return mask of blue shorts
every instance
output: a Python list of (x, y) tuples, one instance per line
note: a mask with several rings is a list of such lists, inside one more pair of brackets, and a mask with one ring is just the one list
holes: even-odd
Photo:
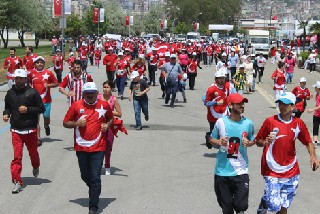
[(51, 107), (51, 103), (44, 103), (45, 111), (43, 114), (43, 117), (48, 118), (50, 118)]
[(292, 202), (293, 198), (296, 195), (296, 191), (298, 187), (299, 181), (299, 175), (297, 175), (291, 178), (279, 178), (267, 176), (264, 176), (265, 182), (265, 192), (263, 198), (264, 202), (265, 201), (268, 208), (268, 211), (273, 212), (277, 212), (281, 210), (281, 207), (288, 208), (289, 208)]

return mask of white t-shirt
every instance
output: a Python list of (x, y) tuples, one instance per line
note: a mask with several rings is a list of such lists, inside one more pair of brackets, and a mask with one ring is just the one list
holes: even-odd
[(317, 55), (313, 53), (311, 53), (308, 58), (310, 61), (309, 63), (316, 63), (316, 57)]
[(263, 67), (266, 65), (264, 63), (266, 62), (266, 58), (258, 56), (257, 59), (256, 57), (258, 67)]

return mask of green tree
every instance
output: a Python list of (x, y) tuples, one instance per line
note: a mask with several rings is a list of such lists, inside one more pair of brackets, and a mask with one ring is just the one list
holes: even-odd
[(175, 28), (175, 29), (174, 33), (177, 34), (186, 34), (191, 30), (191, 26), (188, 25), (184, 22), (180, 22)]
[[(165, 10), (161, 7), (151, 7), (147, 13), (143, 16), (143, 21), (142, 19), (143, 25), (143, 29), (140, 30), (144, 32), (147, 33), (158, 33), (160, 30), (160, 19), (164, 18), (162, 17)], [(169, 20), (167, 20), (167, 26), (169, 29)]]
[(127, 34), (127, 30), (125, 24), (125, 14), (120, 5), (118, 2), (119, 1), (111, 0), (105, 5), (106, 11), (106, 20), (105, 27), (102, 29), (106, 30), (103, 32), (107, 32), (113, 34), (120, 34), (122, 35)]
[(80, 19), (78, 15), (72, 14), (67, 17), (67, 26), (65, 31), (66, 35), (70, 36), (74, 38), (76, 38), (81, 34), (83, 33), (81, 29), (82, 25), (82, 21)]
[(316, 34), (317, 34), (317, 43), (316, 43), (318, 50), (320, 46), (320, 24), (317, 22), (311, 25), (309, 30), (313, 33)]
[(307, 27), (309, 23), (309, 19), (305, 21), (301, 20), (298, 20), (299, 22), (298, 28), (301, 29), (303, 29), (303, 51), (305, 51), (306, 35), (306, 27)]

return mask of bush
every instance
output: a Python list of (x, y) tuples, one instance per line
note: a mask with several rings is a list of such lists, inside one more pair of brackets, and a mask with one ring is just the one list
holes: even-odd
[(308, 52), (300, 52), (300, 55), (298, 56), (302, 57), (302, 60), (306, 60), (308, 57), (310, 53)]

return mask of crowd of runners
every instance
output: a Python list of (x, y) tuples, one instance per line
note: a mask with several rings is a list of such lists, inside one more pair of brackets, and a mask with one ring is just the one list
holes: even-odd
[[(15, 49), (11, 48), (9, 57), (5, 59), (3, 66), (6, 70), (9, 90), (6, 95), (3, 116), (5, 122), (10, 120), (14, 155), (11, 165), (12, 181), (15, 185), (11, 193), (18, 193), (24, 188), (21, 177), (23, 144), (28, 148), (35, 178), (39, 175), (40, 160), (37, 147), (43, 144), (40, 134), (39, 114), (43, 114), (45, 134), (50, 135), (50, 115), (52, 99), (49, 89), (58, 87), (60, 92), (67, 97), (69, 108), (63, 120), (63, 127), (74, 129), (74, 146), (77, 156), (82, 179), (89, 188), (89, 214), (97, 213), (101, 187), (100, 172), (103, 167), (105, 175), (110, 175), (110, 161), (114, 136), (120, 131), (127, 133), (122, 120), (121, 104), (126, 95), (133, 104), (136, 130), (142, 130), (141, 111), (145, 120), (149, 121), (148, 90), (160, 90), (165, 104), (172, 108), (179, 102), (187, 103), (187, 89), (195, 91), (197, 74), (204, 66), (209, 67), (214, 77), (213, 83), (202, 97), (203, 104), (207, 109), (207, 119), (209, 123), (209, 132), (205, 133), (206, 147), (218, 149), (216, 162), (214, 187), (218, 202), (224, 214), (235, 213), (244, 213), (248, 207), (249, 183), (247, 148), (256, 145), (263, 148), (261, 171), (265, 181), (264, 193), (257, 212), (261, 214), (270, 212), (286, 213), (291, 204), (298, 186), (300, 173), (296, 154), (295, 139), (305, 145), (310, 156), (310, 168), (315, 171), (320, 165), (315, 153), (320, 122), (320, 81), (313, 86), (316, 91), (316, 107), (307, 109), (307, 113), (313, 113), (313, 139), (311, 139), (306, 125), (300, 118), (306, 109), (306, 102), (312, 98), (304, 77), (300, 78), (300, 84), (291, 92), (287, 90), (287, 84), (291, 84), (298, 55), (294, 47), (275, 49), (271, 49), (271, 63), (277, 63), (277, 69), (268, 77), (263, 76), (268, 57), (243, 42), (214, 42), (202, 40), (193, 42), (187, 41), (179, 42), (172, 40), (128, 38), (121, 40), (94, 37), (88, 38), (80, 37), (64, 58), (60, 47), (55, 43), (51, 50), (55, 53), (52, 57), (53, 71), (46, 68), (46, 59), (33, 53), (33, 48), (29, 46), (23, 59), (15, 55)], [(242, 95), (256, 92), (255, 85), (263, 83), (263, 78), (271, 78), (274, 82), (275, 102), (280, 113), (266, 119), (255, 136), (253, 121), (242, 116), (244, 109), (244, 103), (251, 102)], [(87, 73), (87, 66), (105, 66), (106, 75), (101, 94), (92, 76)], [(310, 66), (310, 72), (314, 72), (317, 54), (317, 50), (311, 50), (306, 67)], [(177, 95), (180, 91), (182, 98), (180, 102)], [(116, 92), (118, 97), (111, 93)], [(128, 92), (124, 89), (128, 86)]]

